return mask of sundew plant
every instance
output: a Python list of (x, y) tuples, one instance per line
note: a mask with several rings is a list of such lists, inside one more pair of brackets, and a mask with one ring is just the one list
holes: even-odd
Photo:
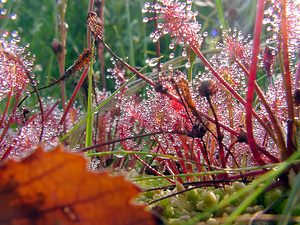
[[(253, 9), (255, 13), (246, 34), (239, 25), (239, 21), (230, 21), (234, 16), (228, 16), (226, 9), (227, 4), (221, 1), (163, 0), (145, 1), (141, 10), (143, 17), (138, 21), (146, 27), (142, 33), (150, 36), (145, 38), (148, 57), (142, 65), (134, 61), (132, 41), (125, 57), (106, 35), (111, 25), (110, 14), (104, 11), (113, 3), (102, 1), (89, 1), (85, 23), (87, 27), (86, 44), (73, 59), (73, 65), (66, 65), (68, 27), (66, 21), (68, 1), (57, 1), (57, 38), (52, 42), (51, 46), (57, 60), (59, 79), (49, 79), (49, 83), (41, 85), (34, 71), (34, 59), (26, 48), (19, 45), (20, 39), (15, 32), (2, 31), (0, 50), (0, 159), (23, 158), (41, 144), (48, 150), (62, 143), (71, 151), (77, 151), (89, 158), (91, 169), (101, 171), (107, 168), (114, 173), (128, 173), (128, 177), (148, 191), (140, 198), (168, 224), (195, 224), (201, 220), (211, 224), (229, 224), (243, 221), (239, 215), (243, 213), (276, 214), (284, 216), (261, 217), (265, 224), (299, 222), (299, 165), (300, 49), (300, 2), (295, 0), (256, 0)], [(201, 6), (218, 14), (215, 26), (209, 28), (201, 13)], [(60, 100), (51, 95), (51, 89), (59, 86)], [(129, 40), (136, 38), (128, 30)], [(69, 89), (71, 79), (74, 84)], [(248, 221), (256, 219), (250, 216)], [(130, 9), (127, 1), (126, 10)]]

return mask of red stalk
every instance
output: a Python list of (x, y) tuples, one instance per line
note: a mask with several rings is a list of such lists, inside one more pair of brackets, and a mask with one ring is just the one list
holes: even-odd
[(12, 90), (11, 92), (10, 90), (7, 96), (7, 100), (5, 108), (2, 116), (0, 124), (0, 129), (3, 125), (3, 123), (8, 110), (8, 106), (9, 107), (12, 94)]
[(246, 122), (247, 138), (249, 146), (257, 163), (261, 165), (265, 164), (264, 160), (261, 157), (257, 148), (253, 133), (252, 114), (252, 104), (254, 96), (255, 83), (257, 68), (260, 40), (260, 36), (262, 28), (262, 23), (264, 15), (264, 0), (259, 0), (257, 4), (257, 12), (254, 31), (253, 49), (251, 62), (250, 67), (248, 83), (248, 88), (246, 98)]
[[(21, 93), (22, 92), (18, 93), (16, 97), (15, 104), (11, 113), (8, 122), (3, 131), (0, 137), (0, 144), (1, 146), (3, 139), (4, 141), (4, 138), (7, 133), (12, 122), (12, 118), (16, 111), (19, 99), (20, 99)], [(11, 151), (12, 150), (7, 149), (1, 157), (0, 160), (1, 161), (7, 157)], [(43, 117), (43, 114), (42, 115)]]
[[(281, 150), (282, 151), (286, 151), (285, 141), (283, 137), (283, 132), (277, 121), (275, 116), (272, 110), (264, 96), (263, 92), (257, 84), (255, 81), (255, 89), (257, 94), (265, 108), (271, 121), (273, 126), (276, 131), (277, 132), (275, 132), (277, 136), (278, 142), (275, 142)], [(241, 68), (244, 72), (247, 77), (249, 78), (249, 72), (242, 63), (237, 60), (236, 61)]]
[(75, 88), (69, 101), (67, 106), (66, 107), (63, 115), (59, 123), (59, 125), (62, 125), (71, 107), (74, 102), (75, 98), (87, 75), (88, 71), (89, 68), (85, 68)]

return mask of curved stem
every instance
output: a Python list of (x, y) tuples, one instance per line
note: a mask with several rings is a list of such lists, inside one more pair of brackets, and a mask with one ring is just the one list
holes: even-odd
[(258, 0), (257, 7), (257, 12), (254, 31), (253, 49), (252, 53), (252, 57), (250, 67), (250, 72), (248, 82), (248, 88), (246, 98), (246, 119), (247, 139), (248, 143), (251, 150), (255, 159), (260, 165), (265, 164), (258, 151), (254, 137), (253, 131), (252, 116), (252, 104), (254, 96), (255, 83), (257, 68), (260, 40), (260, 36), (262, 28), (262, 24), (264, 13), (264, 0)]
[[(256, 82), (254, 83), (255, 87), (255, 90), (257, 94), (265, 108), (271, 121), (274, 128), (276, 132), (275, 132), (277, 136), (278, 142), (275, 144), (279, 144), (278, 145), (281, 150), (282, 151), (286, 151), (285, 141), (283, 136), (283, 132), (277, 121), (275, 116), (263, 93), (259, 86), (258, 86)], [(236, 60), (236, 61), (241, 68), (244, 72), (249, 79), (250, 74), (249, 72), (245, 67), (240, 61)]]
[(85, 68), (76, 86), (68, 103), (68, 105), (67, 105), (63, 115), (59, 123), (59, 125), (62, 125), (71, 107), (74, 102), (76, 96), (86, 77), (88, 73), (88, 68)]

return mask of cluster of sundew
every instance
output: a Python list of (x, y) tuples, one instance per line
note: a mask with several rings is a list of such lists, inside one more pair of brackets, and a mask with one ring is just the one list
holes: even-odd
[[(188, 0), (185, 2), (180, 2), (176, 0), (159, 0), (154, 4), (147, 2), (145, 3), (142, 12), (151, 14), (151, 17), (145, 16), (142, 22), (147, 22), (155, 20), (157, 21), (157, 26), (155, 31), (150, 34), (151, 39), (152, 38), (153, 42), (157, 42), (163, 35), (169, 34), (173, 41), (169, 44), (169, 48), (171, 51), (168, 58), (173, 59), (175, 55), (174, 50), (178, 44), (185, 46), (186, 45), (194, 46), (200, 48), (201, 44), (203, 40), (202, 36), (200, 35), (201, 25), (197, 22), (196, 17), (199, 13), (191, 11), (192, 1)], [(182, 52), (182, 57), (187, 57), (188, 53), (185, 47), (183, 47)], [(188, 61), (185, 66), (189, 68), (192, 64)], [(170, 64), (168, 69), (173, 69), (172, 65)]]
[[(118, 127), (116, 128), (118, 137), (123, 138), (137, 135), (143, 133), (169, 132), (181, 132), (185, 130), (184, 125), (187, 119), (183, 116), (184, 112), (180, 111), (176, 111), (172, 104), (177, 104), (173, 102), (166, 96), (155, 91), (150, 88), (147, 88), (147, 99), (145, 99), (140, 102), (132, 97), (123, 98), (122, 103), (119, 104), (121, 113), (119, 120)], [(166, 152), (173, 153), (173, 149), (174, 145), (180, 146), (181, 142), (173, 142), (165, 135), (162, 134), (155, 137), (150, 137), (150, 139), (155, 139)], [(143, 147), (138, 145), (138, 143), (132, 140), (128, 140), (122, 143), (126, 149), (140, 149)]]
[[(237, 61), (239, 61), (247, 70), (249, 66), (251, 57), (252, 42), (249, 35), (246, 38), (241, 32), (234, 29), (233, 31), (229, 30), (222, 33), (222, 43), (218, 43), (217, 48), (221, 51), (211, 57), (210, 61), (213, 66), (218, 72), (241, 96), (245, 96), (246, 90), (246, 76)], [(218, 91), (211, 98), (220, 122), (236, 130), (240, 130), (240, 127), (245, 127), (245, 118), (244, 107), (242, 104), (235, 100), (231, 93), (222, 86), (218, 85)], [(197, 89), (203, 80), (210, 80), (219, 83), (206, 67), (206, 71), (198, 74), (193, 83), (194, 94), (192, 94), (198, 110), (208, 115), (211, 109), (209, 107), (206, 99), (200, 96), (196, 89)], [(240, 155), (251, 155), (249, 147), (244, 143), (238, 143), (230, 150), (240, 164), (243, 157)], [(224, 136), (222, 142), (227, 146), (228, 146), (237, 139), (227, 132), (223, 130)], [(260, 139), (262, 138), (260, 131), (264, 129), (257, 123), (255, 131), (258, 142), (261, 143)], [(251, 159), (247, 162), (253, 162)], [(258, 123), (255, 119), (253, 122)], [(231, 164), (232, 160), (228, 162)], [(213, 126), (211, 129), (214, 130)]]
[(39, 140), (41, 132), (42, 127), (41, 120), (41, 116), (40, 111), (36, 109), (30, 110), (24, 107), (24, 108), (16, 113), (13, 118), (12, 124), (16, 125), (20, 129), (10, 129), (10, 132), (5, 137), (1, 144), (2, 148), (0, 154), (1, 156), (9, 147), (10, 153), (9, 157), (19, 158), (25, 156), (29, 153), (42, 142), (45, 149), (51, 149), (58, 144), (58, 137), (64, 129), (67, 131), (71, 129), (78, 120), (82, 114), (80, 110), (74, 107), (72, 107), (65, 120), (65, 126), (59, 124), (61, 118), (63, 114), (63, 111), (57, 107), (59, 101), (56, 101), (50, 97), (46, 98), (48, 99), (43, 99), (44, 105), (46, 106), (44, 109), (45, 114), (44, 115), (43, 136), (41, 142)]
[[(218, 122), (232, 128), (237, 131), (245, 128), (245, 117), (244, 106), (235, 100), (228, 91), (224, 90), (224, 88), (217, 86), (218, 88), (214, 94), (210, 97), (216, 113), (218, 118)], [(237, 137), (222, 129), (221, 131), (223, 135), (222, 141), (223, 145), (227, 148), (225, 152), (228, 154), (227, 166), (237, 166), (234, 162), (232, 156), (234, 159), (240, 166), (251, 166), (255, 165), (255, 161), (252, 156), (249, 146), (245, 142), (241, 142), (237, 141)], [(192, 96), (196, 105), (198, 111), (204, 113), (202, 114), (211, 115), (211, 109), (208, 104), (207, 99), (200, 95), (198, 89), (202, 82), (209, 81), (213, 81), (214, 78), (209, 74), (205, 73), (204, 75), (203, 73), (198, 76), (194, 79), (193, 85)], [(256, 123), (255, 130), (258, 133), (255, 136), (258, 140), (261, 139), (263, 130), (256, 120), (252, 121)], [(212, 144), (208, 144), (207, 147), (208, 151), (213, 153), (217, 152), (218, 146)], [(216, 128), (215, 124), (208, 123), (208, 127), (212, 133), (216, 133)], [(213, 137), (209, 135), (211, 137), (203, 137), (209, 143), (213, 143), (215, 142)], [(247, 160), (244, 158), (247, 157)]]
[[(203, 160), (204, 156), (202, 154), (199, 139), (195, 141), (189, 134), (192, 130), (194, 125), (198, 124), (197, 118), (194, 117), (191, 112), (187, 112), (182, 104), (176, 102), (170, 99), (166, 96), (157, 92), (151, 88), (147, 88), (147, 99), (140, 101), (132, 97), (128, 98), (123, 97), (119, 106), (121, 115), (118, 119), (116, 130), (116, 137), (121, 138), (136, 136), (143, 133), (149, 133), (164, 132), (164, 134), (154, 135), (150, 137), (150, 141), (146, 142), (140, 142), (138, 140), (128, 140), (120, 142), (125, 150), (146, 150), (152, 152), (165, 154), (180, 155), (195, 161), (206, 163)], [(238, 143), (231, 149), (232, 153), (239, 165), (248, 166), (253, 165), (254, 161), (249, 157), (245, 161), (245, 155), (251, 155), (249, 149), (245, 143)], [(207, 142), (208, 156), (210, 160), (213, 164), (218, 165), (215, 161), (217, 156), (217, 146), (214, 144), (210, 145), (214, 138), (211, 135), (207, 137), (205, 135), (203, 139)], [(192, 90), (192, 95), (196, 96), (195, 100), (197, 103), (198, 110), (208, 115), (210, 111), (207, 103), (203, 97), (200, 99)], [(237, 121), (233, 124), (237, 127), (242, 123), (243, 115), (241, 106), (238, 111), (236, 107), (234, 117)], [(230, 134), (224, 132), (225, 136), (223, 140), (224, 145), (228, 146), (237, 139), (230, 139)], [(177, 94), (175, 90), (172, 90), (172, 83), (168, 83), (166, 78), (163, 84), (169, 87), (169, 91)], [(222, 92), (217, 92), (213, 99), (214, 103), (219, 95), (219, 100), (222, 96)], [(192, 159), (189, 152), (192, 148), (197, 156)], [(224, 120), (220, 115), (224, 115), (218, 113), (221, 122), (228, 121), (228, 117), (224, 116)], [(233, 166), (232, 156), (228, 156), (228, 165)], [(215, 133), (215, 126), (212, 124), (208, 126), (211, 131)], [(218, 107), (223, 106), (222, 110), (217, 112), (224, 112), (224, 104), (219, 102)], [(224, 124), (229, 125), (229, 123)]]
[[(220, 55), (213, 56), (211, 60), (212, 64), (215, 68), (219, 68), (219, 72), (227, 82), (231, 84), (239, 94), (244, 95), (246, 90), (245, 76), (243, 71), (239, 65), (234, 61), (237, 60), (248, 70), (251, 57), (251, 48), (252, 42), (249, 35), (245, 38), (242, 33), (234, 29), (233, 32), (229, 31), (223, 32), (223, 43), (218, 45), (221, 51)], [(230, 98), (230, 93), (217, 92), (216, 96), (213, 100), (220, 122), (236, 129), (240, 127), (244, 127), (245, 119), (244, 117), (243, 106), (233, 99)], [(163, 7), (175, 7), (174, 4), (183, 4), (172, 1), (158, 1), (160, 2), (154, 5), (147, 3), (143, 9), (144, 14), (148, 12), (157, 14), (157, 16), (150, 18), (146, 17), (143, 22), (148, 22), (149, 20), (166, 18), (161, 14), (165, 13), (165, 9), (162, 10)], [(268, 136), (266, 139), (266, 132), (254, 118), (254, 134), (258, 143), (265, 147), (274, 155), (278, 155), (277, 149), (275, 148), (272, 140)], [(197, 105), (199, 110), (208, 115), (210, 110), (205, 99), (203, 98), (199, 98), (197, 91), (193, 90), (192, 96), (198, 104)], [(249, 155), (249, 149), (245, 143), (237, 143), (231, 151), (238, 157), (242, 151), (245, 155)], [(178, 38), (170, 44), (169, 48), (174, 49), (176, 44), (182, 44), (186, 43), (185, 40), (179, 39), (176, 35), (170, 36)], [(163, 35), (169, 32), (163, 32), (166, 26), (158, 26), (158, 36), (153, 35), (151, 36), (155, 37), (154, 42)], [(226, 133), (223, 143), (228, 145), (233, 141), (232, 136), (229, 140), (230, 133)], [(200, 75), (202, 79), (207, 77), (210, 79), (214, 79), (209, 72)], [(263, 108), (258, 104), (256, 109), (261, 116), (262, 114)], [(227, 109), (228, 103), (228, 99), (232, 100), (231, 109)], [(277, 103), (270, 107), (277, 112)], [(183, 51), (183, 56), (187, 55), (185, 48)], [(132, 146), (136, 145), (132, 140), (127, 142), (131, 142)], [(282, 99), (282, 90), (278, 96)], [(174, 54), (171, 53), (170, 58), (174, 58)], [(178, 93), (173, 90), (174, 95)], [(131, 129), (129, 125), (126, 130)], [(197, 81), (196, 81), (193, 88), (196, 86)], [(232, 118), (232, 122), (227, 118)], [(182, 9), (186, 6), (184, 3)], [(283, 109), (282, 105), (278, 106)], [(254, 162), (251, 159), (250, 162)], [(170, 19), (169, 22), (173, 20)]]
[[(246, 88), (245, 75), (243, 71), (237, 61), (244, 65), (248, 70), (250, 62), (252, 46), (252, 42), (253, 41), (249, 40), (250, 36), (249, 34), (246, 38), (241, 32), (236, 29), (223, 31), (222, 36), (222, 43), (219, 42), (216, 47), (219, 51), (219, 53), (215, 54), (211, 57), (210, 61), (212, 65), (223, 78), (228, 83), (240, 94), (244, 96)], [(212, 74), (209, 79), (214, 79)]]
[[(300, 3), (296, 1), (292, 0), (287, 0), (287, 14), (288, 44), (290, 56), (290, 60), (297, 60), (297, 55), (299, 51), (300, 35), (300, 28), (299, 24), (300, 18)], [(265, 17), (263, 23), (267, 26), (266, 28), (267, 32), (271, 33), (273, 35), (268, 39), (266, 41), (266, 43), (273, 43), (277, 44), (280, 38), (281, 37), (277, 35), (280, 33), (281, 21), (281, 2), (277, 0), (269, 0), (270, 5), (265, 11)]]
[[(29, 54), (25, 48), (17, 46), (21, 39), (18, 35), (17, 31), (10, 32), (6, 30), (2, 30), (0, 34), (0, 57), (1, 61), (0, 76), (0, 101), (10, 92), (14, 92), (12, 94), (18, 93), (23, 89), (25, 85), (29, 83), (29, 80), (25, 73), (25, 69), (30, 70), (32, 65), (32, 60), (25, 55)], [(4, 7), (7, 0), (0, 0), (0, 18), (3, 21), (8, 20), (13, 20), (17, 19), (17, 14), (13, 13), (8, 14), (8, 10)], [(15, 59), (18, 59), (17, 63)]]
[[(30, 53), (27, 48), (30, 45), (28, 44), (24, 47), (18, 46), (21, 39), (18, 35), (18, 31), (7, 32), (9, 31), (2, 31), (0, 41), (0, 100), (2, 100), (9, 94), (13, 95), (21, 93), (30, 82), (29, 75), (33, 80), (33, 74), (31, 74), (33, 62), (33, 59), (30, 55)], [(15, 14), (12, 14), (8, 17), (13, 20), (17, 18)], [(2, 7), (3, 7), (1, 3), (0, 5)]]
[[(222, 188), (209, 187), (203, 188), (196, 188), (183, 193), (172, 196), (173, 197), (166, 198), (151, 205), (152, 209), (160, 213), (167, 221), (168, 225), (180, 225), (202, 212), (204, 212), (218, 206), (220, 202), (229, 197), (236, 192), (245, 187), (245, 184), (240, 182), (234, 182), (231, 184), (226, 185)], [(252, 215), (263, 210), (282, 197), (283, 192), (279, 189), (274, 189), (269, 192), (259, 201), (254, 202), (246, 208), (244, 214)], [(226, 206), (218, 209), (213, 213), (202, 219), (208, 224), (213, 225), (218, 225), (219, 223), (214, 218), (228, 217), (244, 199), (243, 197), (230, 203)], [(145, 192), (143, 194), (139, 199), (139, 201), (146, 202), (151, 202), (156, 200), (178, 192), (183, 191), (187, 189), (177, 182), (175, 190), (160, 190)], [(144, 181), (140, 185), (146, 185), (148, 181)]]

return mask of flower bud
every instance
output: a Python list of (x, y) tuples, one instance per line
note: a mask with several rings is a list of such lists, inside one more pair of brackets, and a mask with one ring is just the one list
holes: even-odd
[(52, 49), (55, 54), (57, 55), (62, 52), (62, 46), (60, 42), (58, 41), (60, 40), (54, 39), (51, 44)]
[(296, 89), (293, 96), (294, 100), (294, 103), (296, 107), (299, 107), (300, 105), (300, 88), (299, 88), (297, 89)]
[(215, 94), (216, 92), (216, 88), (217, 90), (215, 82), (211, 80), (203, 80), (200, 84), (200, 86), (198, 90), (200, 95), (200, 96), (209, 97)]

